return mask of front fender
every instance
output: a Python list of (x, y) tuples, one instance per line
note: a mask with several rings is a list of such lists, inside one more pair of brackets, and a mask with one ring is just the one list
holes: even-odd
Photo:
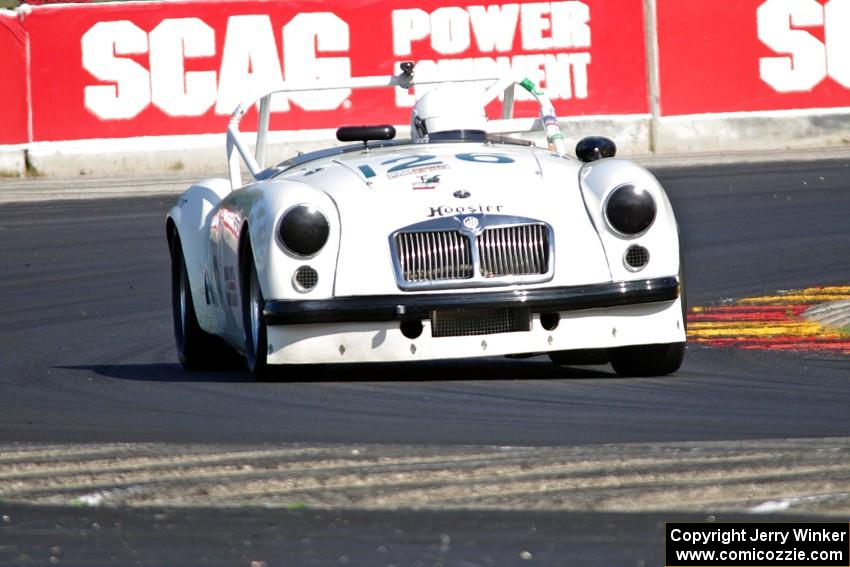
[[(251, 250), (263, 296), (269, 300), (332, 298), (341, 229), (339, 213), (333, 200), (325, 193), (305, 183), (289, 180), (262, 181), (236, 192), (223, 203), (222, 209), (231, 209), (244, 221), (239, 234), (245, 234), (247, 223), (247, 233), (250, 237)], [(319, 209), (327, 218), (330, 228), (328, 240), (324, 247), (314, 256), (307, 258), (298, 256), (286, 250), (279, 238), (277, 232), (281, 217), (291, 208), (300, 204), (308, 204)], [(299, 291), (292, 283), (293, 274), (300, 266), (309, 266), (318, 272), (319, 277), (317, 286), (308, 292)], [(237, 256), (245, 242), (241, 242), (231, 247), (231, 253)]]
[[(674, 275), (678, 273), (680, 259), (678, 229), (673, 210), (666, 192), (656, 178), (644, 168), (628, 160), (609, 158), (584, 164), (579, 173), (579, 180), (588, 213), (598, 232), (609, 263), (612, 276), (615, 280), (627, 280)], [(619, 234), (608, 225), (604, 210), (606, 200), (613, 190), (627, 182), (648, 190), (656, 202), (656, 217), (651, 227), (643, 234), (632, 237)], [(645, 268), (638, 272), (631, 271), (626, 266), (624, 259), (627, 249), (633, 245), (641, 245), (649, 251), (650, 259)]]
[(211, 219), (217, 206), (230, 192), (230, 183), (223, 179), (206, 179), (191, 186), (180, 196), (176, 204), (167, 214), (167, 225), (169, 245), (174, 236), (179, 236), (187, 269), (193, 301), (200, 327), (209, 332), (214, 332), (217, 326), (213, 315), (204, 309), (205, 302), (204, 274), (209, 262), (209, 239)]

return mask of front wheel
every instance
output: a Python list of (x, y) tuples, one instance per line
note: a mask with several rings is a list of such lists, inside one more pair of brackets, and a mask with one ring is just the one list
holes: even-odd
[(243, 258), (242, 303), (244, 338), (245, 345), (244, 350), (249, 371), (256, 377), (265, 377), (268, 373), (267, 356), (268, 352), (267, 333), (267, 327), (263, 317), (264, 300), (260, 286), (255, 264), (250, 249), (250, 241), (245, 246), (245, 252)]
[(641, 345), (616, 348), (609, 351), (610, 358), (613, 369), (621, 376), (660, 376), (670, 374), (679, 369), (683, 361), (686, 342), (678, 342), (676, 343)]
[(218, 361), (222, 351), (221, 346), (214, 336), (209, 334), (202, 330), (198, 322), (191, 292), (186, 264), (179, 236), (176, 234), (170, 239), (172, 267), (171, 273), (172, 289), (172, 306), (175, 342), (179, 361), (185, 369), (199, 369), (211, 367)]
[(605, 364), (610, 361), (606, 349), (574, 349), (576, 350), (554, 351), (548, 354), (550, 360), (556, 364), (568, 366), (587, 365), (598, 365)]
[[(679, 342), (675, 343), (641, 345), (615, 348), (609, 350), (610, 361), (616, 373), (623, 376), (660, 376), (670, 374), (678, 370), (684, 359), (686, 348), (686, 342)], [(680, 255), (680, 264), (679, 277), (682, 318), (682, 323), (687, 331), (687, 305), (685, 291), (684, 264)]]

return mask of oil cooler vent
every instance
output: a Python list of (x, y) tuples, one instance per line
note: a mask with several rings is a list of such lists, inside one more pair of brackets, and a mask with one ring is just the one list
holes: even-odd
[(293, 276), (293, 280), (298, 291), (307, 292), (315, 288), (318, 283), (318, 274), (316, 270), (309, 266), (300, 266), (295, 272)]
[(627, 268), (632, 271), (638, 271), (643, 269), (648, 264), (650, 257), (649, 251), (645, 247), (638, 245), (633, 245), (628, 248), (624, 257), (624, 262)]
[(494, 309), (470, 309), (439, 311), (432, 312), (431, 319), (432, 337), (454, 337), (530, 331), (530, 314), (527, 309), (507, 308), (496, 308)]

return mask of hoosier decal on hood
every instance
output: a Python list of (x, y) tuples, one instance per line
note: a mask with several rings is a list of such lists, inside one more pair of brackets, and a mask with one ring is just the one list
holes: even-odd
[(487, 205), (479, 204), (468, 206), (447, 206), (429, 207), (428, 218), (466, 214), (489, 213), (501, 213), (505, 205)]

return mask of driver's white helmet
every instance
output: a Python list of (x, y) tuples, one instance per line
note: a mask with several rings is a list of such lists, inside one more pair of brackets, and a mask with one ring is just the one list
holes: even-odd
[(437, 87), (430, 90), (417, 100), (412, 112), (411, 125), (411, 137), (416, 140), (441, 132), (456, 131), (472, 131), (482, 133), (486, 132), (487, 120), (484, 107), (474, 96), (474, 92), (468, 89), (464, 89), (445, 87)]

